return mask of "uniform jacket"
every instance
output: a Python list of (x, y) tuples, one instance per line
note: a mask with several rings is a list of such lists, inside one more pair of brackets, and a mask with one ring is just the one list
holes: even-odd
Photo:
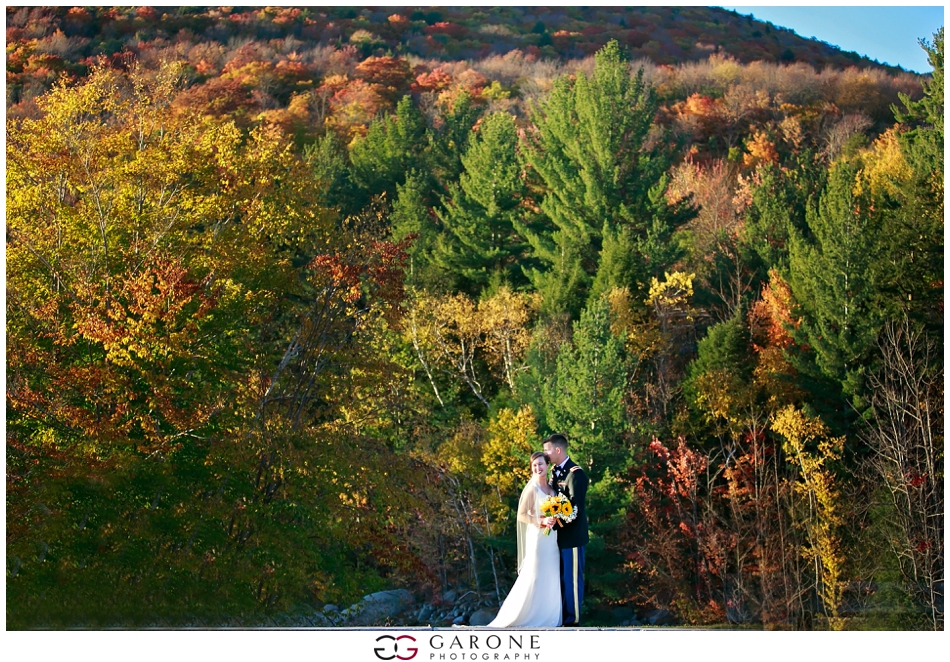
[(585, 546), (589, 541), (588, 523), (586, 512), (586, 496), (589, 480), (585, 472), (572, 460), (568, 459), (561, 470), (556, 464), (552, 471), (551, 487), (557, 492), (567, 496), (577, 514), (575, 520), (569, 523), (563, 523), (561, 527), (556, 525), (558, 547), (563, 549)]

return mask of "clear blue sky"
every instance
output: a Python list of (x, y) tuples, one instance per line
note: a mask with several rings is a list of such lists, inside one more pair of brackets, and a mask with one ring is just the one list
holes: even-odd
[(755, 18), (794, 30), (799, 36), (817, 39), (891, 65), (899, 65), (909, 70), (924, 73), (931, 71), (925, 52), (917, 45), (919, 37), (931, 41), (933, 33), (944, 24), (944, 6), (837, 6), (829, 7), (807, 6), (724, 6), (743, 15), (753, 14)]

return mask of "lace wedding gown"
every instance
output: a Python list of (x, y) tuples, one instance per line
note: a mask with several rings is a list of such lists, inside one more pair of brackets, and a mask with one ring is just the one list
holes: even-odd
[(518, 547), (519, 573), (516, 581), (495, 618), (487, 627), (556, 627), (561, 625), (562, 615), (560, 584), (560, 565), (556, 529), (546, 536), (539, 527), (540, 521), (540, 506), (548, 495), (540, 488), (536, 475), (525, 487), (519, 502), (518, 519)]

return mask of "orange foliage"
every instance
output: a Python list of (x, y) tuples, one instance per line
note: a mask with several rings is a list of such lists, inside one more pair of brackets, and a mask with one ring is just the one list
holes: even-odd
[(743, 165), (748, 168), (753, 168), (761, 164), (778, 164), (778, 155), (773, 143), (764, 131), (757, 131), (750, 140), (746, 143), (747, 154), (743, 155)]
[(798, 328), (800, 320), (792, 315), (793, 300), (790, 288), (774, 269), (769, 271), (770, 281), (763, 287), (761, 298), (750, 308), (747, 318), (750, 331), (752, 348), (756, 355), (756, 364), (754, 370), (754, 380), (768, 394), (770, 403), (777, 405), (798, 401), (803, 395), (796, 385), (797, 372), (785, 355), (785, 351), (795, 343), (788, 330)]
[(461, 25), (455, 23), (442, 21), (426, 27), (424, 31), (427, 35), (444, 34), (457, 39), (462, 38), (468, 33), (468, 29)]
[(174, 107), (182, 112), (188, 112), (195, 111), (200, 113), (217, 117), (228, 115), (234, 117), (242, 111), (246, 112), (255, 109), (256, 105), (248, 90), (233, 78), (213, 78), (207, 82), (187, 89), (178, 94), (173, 103)]
[(790, 287), (773, 268), (769, 273), (769, 283), (763, 287), (761, 297), (751, 308), (748, 314), (748, 321), (751, 333), (753, 347), (757, 352), (767, 347), (787, 348), (794, 343), (787, 329), (800, 327), (800, 320), (794, 317), (791, 312), (793, 301)]
[(409, 85), (412, 75), (407, 61), (401, 58), (384, 56), (382, 57), (370, 57), (356, 66), (356, 74), (363, 80), (376, 86), (377, 93), (394, 102), (409, 89)]
[(360, 79), (351, 81), (345, 76), (331, 76), (325, 81), (324, 85), (317, 89), (317, 93), (331, 93), (329, 103), (331, 112), (325, 121), (327, 126), (332, 127), (342, 135), (351, 138), (365, 134), (369, 124), (386, 102), (378, 92), (377, 87)]
[(136, 8), (135, 13), (137, 17), (146, 21), (153, 21), (157, 19), (157, 12), (153, 7), (144, 6)]
[(418, 75), (415, 81), (411, 86), (412, 93), (418, 93), (430, 91), (441, 91), (447, 88), (452, 84), (453, 80), (452, 76), (440, 67), (438, 67), (430, 72), (424, 72)]

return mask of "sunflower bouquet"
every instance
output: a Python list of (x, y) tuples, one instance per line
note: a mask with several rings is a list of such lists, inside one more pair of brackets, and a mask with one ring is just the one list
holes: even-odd
[[(546, 498), (541, 505), (541, 512), (544, 517), (555, 517), (558, 526), (563, 526), (562, 522), (567, 523), (571, 522), (576, 518), (577, 514), (568, 498), (562, 494), (556, 494)], [(550, 535), (551, 528), (544, 528), (543, 535)]]

